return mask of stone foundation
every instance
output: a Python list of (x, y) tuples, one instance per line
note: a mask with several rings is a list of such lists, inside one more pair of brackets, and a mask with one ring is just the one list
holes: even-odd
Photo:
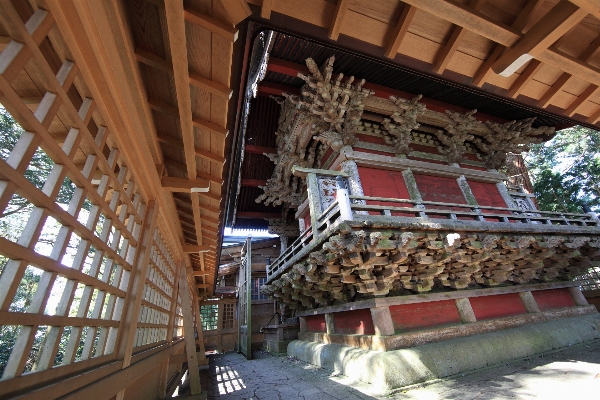
[(300, 340), (291, 342), (288, 348), (288, 355), (321, 367), (334, 370), (354, 380), (370, 383), (378, 390), (383, 391), (486, 367), (600, 338), (600, 315), (596, 313), (532, 324), (503, 330), (419, 345), (403, 349), (382, 352), (335, 344), (326, 344)]
[(298, 339), (298, 334), (300, 330), (299, 324), (284, 324), (280, 325), (272, 325), (261, 328), (264, 332), (263, 349), (271, 354), (271, 355), (280, 356), (286, 355), (288, 346), (291, 341)]

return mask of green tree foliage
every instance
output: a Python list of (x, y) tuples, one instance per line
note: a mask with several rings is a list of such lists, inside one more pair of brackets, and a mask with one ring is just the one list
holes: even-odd
[(582, 207), (586, 204), (596, 211), (600, 210), (600, 132), (579, 126), (559, 131), (553, 139), (545, 143), (533, 145), (530, 152), (524, 158), (532, 178), (535, 192), (540, 209), (549, 211), (582, 213)]

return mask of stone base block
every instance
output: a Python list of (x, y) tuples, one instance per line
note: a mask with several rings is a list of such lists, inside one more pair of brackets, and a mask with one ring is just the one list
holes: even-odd
[(278, 340), (273, 340), (265, 339), (263, 342), (263, 349), (272, 355), (277, 356), (285, 356), (287, 353), (287, 349), (288, 345), (293, 341), (289, 340), (282, 341)]
[(386, 390), (405, 386), (505, 362), (600, 338), (600, 315), (593, 314), (528, 325), (503, 330), (420, 345), (409, 348), (384, 352), (374, 351), (333, 344), (325, 344), (298, 340), (292, 341), (288, 347), (288, 355), (321, 367), (334, 370), (356, 381), (361, 381), (372, 384), (375, 389), (382, 392)]

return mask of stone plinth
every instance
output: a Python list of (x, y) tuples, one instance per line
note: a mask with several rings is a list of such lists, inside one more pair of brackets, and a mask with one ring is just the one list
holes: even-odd
[(298, 334), (300, 330), (300, 324), (283, 324), (281, 325), (270, 325), (262, 328), (264, 333), (263, 348), (265, 350), (271, 354), (277, 356), (286, 354), (288, 345), (292, 341), (298, 339)]

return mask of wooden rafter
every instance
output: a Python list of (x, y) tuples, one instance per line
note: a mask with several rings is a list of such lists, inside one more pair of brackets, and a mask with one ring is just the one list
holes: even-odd
[(513, 84), (508, 91), (508, 96), (515, 98), (520, 94), (528, 83), (532, 80), (535, 75), (541, 68), (542, 64), (539, 60), (533, 59)]
[(262, 18), (269, 19), (271, 14), (273, 3), (274, 0), (262, 0), (261, 9), (261, 14), (260, 14)]
[[(206, 90), (213, 94), (221, 97), (227, 100), (231, 98), (233, 91), (227, 87), (202, 76), (199, 73), (189, 72), (189, 83), (201, 89)], [(162, 71), (172, 76), (173, 74), (173, 68), (172, 63), (140, 48), (135, 49), (136, 60), (142, 63)]]
[[(177, 98), (179, 119), (183, 141), (188, 179), (195, 180), (197, 176), (196, 163), (195, 157), (194, 134), (192, 120), (191, 99), (190, 95), (188, 57), (186, 44), (187, 42), (185, 28), (184, 10), (182, 2), (165, 2), (165, 9), (166, 19), (173, 66), (173, 76), (175, 84)], [(200, 213), (194, 205), (198, 203), (198, 193), (192, 193), (193, 216), (194, 220), (197, 240), (198, 245), (202, 245), (202, 227), (200, 219)], [(200, 257), (201, 267), (204, 270), (204, 264), (202, 254)]]
[[(542, 107), (546, 107), (565, 85), (571, 79), (572, 75), (568, 73), (563, 73), (546, 93), (542, 97), (537, 104)], [(600, 36), (599, 34), (586, 49), (578, 58), (581, 62), (586, 63), (593, 57), (597, 54), (600, 49)]]
[(332, 19), (328, 34), (328, 37), (333, 40), (337, 40), (339, 36), (342, 25), (343, 25), (345, 16), (348, 10), (349, 0), (337, 0), (336, 7)]
[[(164, 160), (164, 164), (169, 167), (173, 168), (180, 171), (186, 171), (186, 165), (165, 157)], [(197, 171), (197, 177), (205, 179), (220, 185), (223, 183), (223, 178), (218, 177)]]
[[(217, 154), (212, 153), (208, 151), (200, 149), (196, 147), (194, 149), (196, 155), (202, 158), (221, 164), (225, 163), (225, 158)], [(184, 144), (177, 139), (170, 137), (166, 135), (159, 134), (158, 139), (159, 141), (174, 147), (182, 149), (184, 148)]]
[(248, 4), (246, 0), (219, 0), (222, 4), (230, 17), (233, 24), (236, 25), (243, 20), (251, 15), (252, 13)]
[(396, 55), (412, 21), (417, 10), (417, 8), (409, 4), (405, 4), (403, 7), (402, 12), (398, 21), (394, 28), (388, 35), (387, 42), (384, 54), (389, 58), (394, 58)]
[(562, 0), (554, 7), (523, 36), (519, 41), (496, 60), (492, 67), (495, 72), (503, 76), (510, 76), (528, 61), (538, 56), (577, 24), (588, 14), (587, 10), (579, 8), (568, 0)]
[(238, 31), (229, 24), (197, 11), (188, 9), (184, 9), (184, 14), (185, 20), (202, 27), (232, 42), (236, 41), (238, 37)]
[[(453, 56), (457, 50), (462, 40), (468, 31), (464, 28), (460, 26), (454, 26), (449, 39), (445, 45), (437, 56), (433, 66), (433, 71), (441, 75), (447, 67)], [(483, 0), (471, 0), (469, 6), (477, 13), (483, 4)]]

